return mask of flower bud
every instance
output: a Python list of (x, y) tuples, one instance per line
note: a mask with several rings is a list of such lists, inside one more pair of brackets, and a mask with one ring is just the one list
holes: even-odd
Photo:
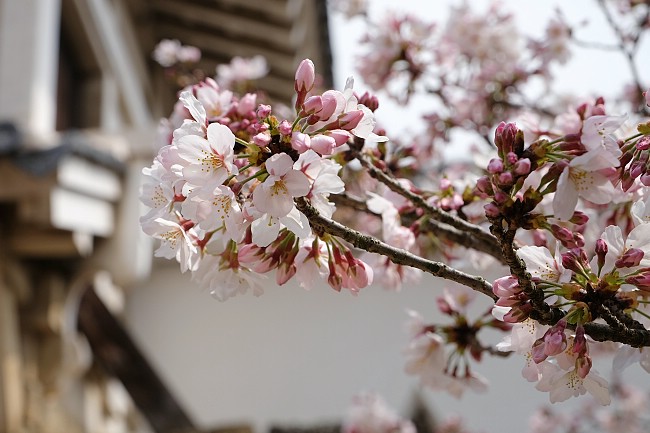
[(650, 136), (643, 136), (636, 142), (635, 146), (638, 150), (642, 151), (650, 149)]
[(575, 211), (573, 215), (569, 221), (577, 225), (582, 225), (586, 224), (589, 220), (589, 217), (584, 213), (580, 211)]
[[(301, 116), (310, 115), (317, 113), (322, 110), (323, 106), (322, 97), (320, 96), (311, 96), (306, 99), (302, 107)], [(315, 116), (318, 117), (320, 116)]]
[(499, 184), (504, 185), (511, 185), (513, 182), (513, 177), (511, 172), (507, 171), (507, 172), (500, 173), (498, 177)]
[(518, 160), (518, 156), (513, 152), (508, 152), (506, 156), (506, 161), (511, 165), (515, 164)]
[(270, 142), (271, 138), (270, 134), (262, 132), (262, 133), (257, 134), (252, 137), (252, 142), (258, 146), (263, 147), (267, 146)]
[(354, 110), (342, 114), (338, 119), (338, 125), (340, 129), (347, 130), (349, 131), (357, 127), (361, 121), (364, 117), (365, 113), (361, 110)]
[(573, 232), (566, 228), (553, 223), (551, 226), (551, 231), (554, 237), (558, 240), (564, 244), (573, 242)]
[(270, 105), (262, 104), (260, 104), (257, 109), (257, 110), (256, 114), (258, 119), (264, 119), (270, 115), (272, 108)]
[(529, 174), (531, 170), (531, 164), (530, 159), (526, 158), (522, 158), (516, 162), (514, 166), (514, 170), (515, 174), (522, 176)]
[(627, 277), (625, 280), (626, 283), (631, 284), (635, 286), (640, 290), (646, 292), (650, 292), (650, 268), (644, 268), (638, 271), (632, 276)]
[(311, 137), (307, 134), (302, 133), (298, 131), (294, 131), (291, 136), (291, 147), (299, 153), (303, 153), (307, 151), (307, 150), (311, 148)]
[(323, 134), (319, 134), (311, 138), (311, 149), (315, 151), (321, 155), (332, 155), (333, 150), (336, 146), (336, 141), (331, 137)]
[(486, 176), (482, 176), (477, 180), (477, 184), (476, 188), (480, 193), (488, 195), (492, 195), (493, 191), (491, 183), (488, 177)]
[(334, 139), (336, 143), (336, 147), (340, 146), (348, 142), (348, 141), (351, 136), (349, 132), (339, 129), (336, 130), (326, 131), (326, 135), (333, 138)]
[(576, 327), (576, 331), (574, 339), (572, 351), (576, 354), (581, 355), (587, 353), (587, 341), (586, 341), (584, 328), (580, 323)]
[(516, 152), (516, 142), (515, 144), (518, 129), (514, 123), (509, 123), (501, 122), (496, 129), (495, 134), (495, 144), (497, 147), (500, 156), (504, 156), (511, 152)]
[(642, 174), (639, 179), (641, 183), (642, 184), (647, 187), (650, 186), (650, 172), (649, 172)]
[(595, 252), (598, 258), (598, 266), (600, 270), (603, 266), (605, 262), (605, 257), (608, 251), (608, 246), (606, 242), (602, 239), (598, 239), (596, 242), (595, 248)]
[(591, 369), (592, 365), (592, 361), (590, 355), (585, 355), (577, 358), (575, 365), (576, 372), (580, 378), (584, 379), (589, 373)]
[(377, 110), (379, 106), (379, 102), (377, 97), (374, 95), (369, 94), (366, 90), (366, 92), (358, 98), (358, 103), (364, 105), (370, 109), (373, 112)]
[(639, 265), (644, 256), (644, 251), (640, 249), (636, 248), (630, 248), (621, 255), (617, 261), (616, 259), (615, 266), (618, 268), (625, 268), (634, 267)]
[(498, 174), (502, 172), (503, 172), (504, 167), (503, 162), (500, 158), (494, 158), (490, 160), (488, 164), (487, 171), (492, 174)]
[(499, 216), (500, 214), (500, 210), (498, 206), (493, 203), (489, 203), (484, 206), (484, 209), (487, 217), (495, 218)]
[(567, 322), (563, 319), (558, 321), (556, 325), (547, 330), (543, 337), (544, 343), (545, 344), (544, 353), (548, 356), (556, 355), (564, 351), (567, 346), (567, 341), (565, 331)]
[(492, 286), (493, 293), (499, 297), (508, 297), (516, 294), (521, 292), (517, 278), (512, 276), (506, 276), (495, 280)]
[(287, 136), (291, 134), (292, 132), (292, 127), (288, 120), (283, 120), (278, 126), (278, 130), (282, 135)]
[(315, 80), (315, 68), (313, 62), (309, 59), (304, 59), (299, 65), (296, 71), (294, 87), (296, 92), (303, 93), (307, 93), (313, 88)]

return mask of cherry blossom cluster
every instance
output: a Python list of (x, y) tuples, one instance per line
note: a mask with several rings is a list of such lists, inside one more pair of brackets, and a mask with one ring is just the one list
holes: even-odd
[(250, 289), (258, 295), (262, 290), (262, 277), (274, 271), (276, 284), (283, 284), (295, 275), (305, 288), (324, 278), (336, 291), (345, 288), (355, 292), (373, 282), (372, 268), (352, 254), (348, 245), (335, 237), (313, 232), (306, 217), (295, 205), (294, 199), (303, 198), (322, 215), (330, 218), (336, 208), (328, 199), (329, 195), (343, 192), (344, 184), (338, 174), (341, 168), (333, 156), (346, 149), (350, 137), (368, 138), (375, 124), (371, 110), (358, 102), (350, 82), (343, 92), (334, 90), (311, 95), (315, 79), (314, 64), (305, 59), (296, 71), (296, 118), (282, 121), (272, 114), (271, 105), (257, 104), (257, 94), (250, 93), (239, 98), (209, 78), (180, 93), (181, 110), (175, 110), (176, 119), (166, 123), (176, 128), (167, 137), (168, 143), (161, 148), (152, 166), (144, 170), (145, 178), (141, 200), (152, 209), (141, 219), (143, 231), (162, 241), (155, 255), (178, 260), (183, 272), (190, 271), (199, 283), (221, 300)]
[(157, 63), (166, 68), (171, 67), (179, 63), (197, 63), (201, 58), (201, 51), (196, 47), (188, 45), (182, 45), (180, 41), (175, 39), (163, 39), (156, 46), (152, 55), (153, 58)]
[[(480, 362), (484, 353), (491, 352), (492, 348), (481, 343), (478, 337), (479, 330), (486, 327), (504, 331), (510, 329), (509, 325), (492, 317), (489, 310), (473, 322), (468, 322), (468, 309), (475, 297), (476, 293), (461, 286), (451, 288), (444, 288), (444, 294), (436, 300), (440, 311), (454, 320), (452, 324), (440, 325), (426, 324), (421, 315), (414, 311), (410, 311), (407, 326), (410, 342), (404, 353), (407, 360), (405, 368), (407, 373), (418, 376), (423, 385), (434, 390), (442, 390), (458, 398), (468, 389), (479, 392), (487, 390), (487, 380), (471, 369), (470, 361)], [(453, 346), (452, 350), (448, 352), (448, 346)]]

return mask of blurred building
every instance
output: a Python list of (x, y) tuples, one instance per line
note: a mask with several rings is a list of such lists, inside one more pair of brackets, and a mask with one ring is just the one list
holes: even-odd
[(175, 91), (151, 59), (151, 51), (161, 38), (175, 38), (202, 49), (201, 68), (207, 71), (235, 56), (264, 55), (271, 71), (259, 84), (274, 98), (288, 101), (293, 91), (293, 71), (299, 60), (309, 56), (331, 82), (331, 70), (325, 2), (291, 0), (0, 0), (0, 432), (199, 432), (187, 410), (157, 373), (121, 321), (130, 290), (151, 276), (151, 243), (140, 233), (138, 191), (140, 169), (150, 162), (157, 119), (170, 111)]

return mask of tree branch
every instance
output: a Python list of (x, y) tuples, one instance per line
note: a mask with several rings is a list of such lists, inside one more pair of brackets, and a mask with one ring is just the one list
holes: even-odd
[(493, 251), (497, 254), (495, 257), (502, 260), (498, 252), (494, 251), (494, 246), (498, 246), (498, 240), (491, 234), (479, 226), (468, 222), (431, 205), (421, 196), (410, 191), (403, 187), (396, 179), (374, 166), (367, 156), (358, 153), (356, 156), (372, 177), (380, 181), (394, 192), (411, 201), (417, 207), (436, 220), (458, 229), (458, 230), (476, 238), (475, 244), (480, 243), (484, 243), (483, 249)]
[[(420, 232), (429, 232), (441, 239), (458, 244), (466, 248), (470, 248), (480, 252), (485, 253), (493, 257), (505, 265), (506, 263), (501, 252), (499, 245), (495, 243), (487, 243), (482, 241), (476, 237), (453, 227), (430, 218), (423, 222), (420, 228)], [(349, 196), (346, 193), (331, 195), (330, 198), (335, 204), (348, 207), (352, 209), (370, 214), (379, 217), (381, 216), (369, 210), (365, 202)], [(415, 221), (415, 217), (411, 215), (402, 215), (402, 223), (408, 225)]]
[(341, 238), (349, 242), (356, 247), (368, 252), (379, 254), (386, 257), (396, 264), (416, 268), (435, 276), (459, 283), (490, 297), (491, 299), (496, 300), (496, 296), (492, 293), (492, 285), (484, 278), (465, 273), (450, 267), (442, 263), (425, 259), (402, 249), (393, 247), (371, 236), (358, 232), (330, 219), (323, 217), (305, 198), (301, 197), (295, 199), (296, 206), (309, 220), (316, 232), (327, 233)]

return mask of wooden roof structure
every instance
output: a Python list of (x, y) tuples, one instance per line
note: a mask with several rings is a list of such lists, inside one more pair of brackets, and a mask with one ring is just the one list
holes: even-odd
[(295, 69), (302, 58), (312, 58), (326, 86), (332, 84), (331, 59), (326, 1), (292, 0), (149, 0), (125, 2), (130, 11), (137, 37), (141, 43), (142, 55), (148, 58), (158, 42), (163, 39), (178, 39), (181, 43), (198, 47), (203, 55), (198, 67), (209, 75), (214, 73), (216, 65), (226, 63), (236, 56), (245, 57), (264, 56), (269, 66), (269, 74), (259, 81), (260, 87), (275, 99), (289, 103), (294, 92), (293, 87)]

